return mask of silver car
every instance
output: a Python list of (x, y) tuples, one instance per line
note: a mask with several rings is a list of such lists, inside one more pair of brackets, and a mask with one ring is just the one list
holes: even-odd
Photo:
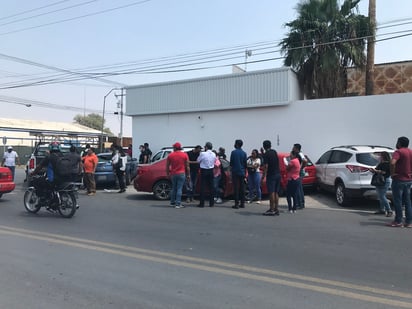
[(371, 185), (372, 172), (369, 169), (376, 166), (380, 161), (380, 153), (385, 151), (392, 154), (394, 150), (391, 147), (366, 145), (347, 145), (343, 146), (334, 147), (324, 153), (315, 164), (318, 183), (320, 188), (335, 193), (337, 203), (341, 206), (347, 206), (352, 198), (376, 198), (376, 192), (375, 187)]

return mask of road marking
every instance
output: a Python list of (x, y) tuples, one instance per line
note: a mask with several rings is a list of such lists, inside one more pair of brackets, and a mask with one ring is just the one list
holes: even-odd
[[(224, 262), (157, 251), (85, 239), (34, 231), (25, 229), (16, 228), (0, 225), (0, 234), (17, 236), (30, 239), (34, 239), (47, 242), (111, 254), (123, 256), (136, 259), (189, 268), (252, 280), (293, 287), (336, 296), (405, 308), (412, 308), (412, 294), (375, 288), (331, 280), (283, 272), (275, 271), (268, 269), (252, 267), (244, 265), (228, 263)], [(404, 298), (405, 301), (383, 298), (382, 295), (393, 297)], [(377, 294), (377, 296), (360, 293), (365, 292), (371, 294)], [(273, 276), (282, 277), (280, 278), (274, 278)], [(338, 288), (343, 288), (347, 290), (336, 289)], [(200, 263), (195, 265), (193, 262)]]

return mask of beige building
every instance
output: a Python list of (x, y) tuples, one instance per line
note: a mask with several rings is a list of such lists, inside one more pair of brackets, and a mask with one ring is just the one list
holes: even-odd
[[(374, 94), (388, 94), (412, 92), (412, 61), (401, 61), (403, 62), (398, 62), (379, 64), (375, 65), (374, 82)], [(365, 95), (365, 74), (364, 70), (358, 70), (351, 67), (348, 71), (348, 82), (347, 93), (350, 95)]]

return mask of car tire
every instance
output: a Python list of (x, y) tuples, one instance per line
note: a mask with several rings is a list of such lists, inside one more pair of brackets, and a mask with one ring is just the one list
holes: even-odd
[(338, 182), (335, 186), (335, 195), (336, 201), (338, 205), (343, 207), (348, 206), (349, 200), (348, 196), (347, 195), (345, 186), (342, 182)]
[(153, 191), (154, 197), (158, 200), (166, 200), (170, 199), (170, 195), (171, 189), (172, 186), (170, 181), (166, 180), (161, 180), (157, 182), (156, 182), (154, 186), (153, 187)]

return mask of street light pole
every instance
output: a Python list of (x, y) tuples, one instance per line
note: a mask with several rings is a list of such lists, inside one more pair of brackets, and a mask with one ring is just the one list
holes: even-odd
[(100, 147), (100, 151), (103, 152), (103, 145), (104, 131), (105, 113), (105, 107), (106, 99), (110, 93), (114, 91), (115, 90), (120, 90), (117, 88), (112, 88), (104, 97), (103, 103), (102, 118), (101, 135)]

